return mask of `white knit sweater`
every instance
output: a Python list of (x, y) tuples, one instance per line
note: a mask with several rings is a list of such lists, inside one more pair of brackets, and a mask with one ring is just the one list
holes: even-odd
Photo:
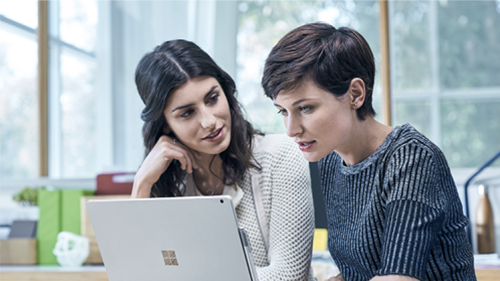
[[(309, 167), (302, 154), (295, 143), (285, 135), (274, 135), (258, 136), (254, 138), (253, 152), (255, 158), (262, 168), (261, 172), (253, 170), (246, 174), (244, 180), (237, 185), (236, 190), (232, 187), (226, 187), (224, 194), (232, 195), (240, 226), (246, 230), (251, 243), (254, 262), (257, 268), (257, 273), (260, 281), (291, 280), (314, 280), (311, 268), (312, 246), (314, 230), (314, 212)], [(187, 175), (185, 195), (199, 195), (191, 176)]]

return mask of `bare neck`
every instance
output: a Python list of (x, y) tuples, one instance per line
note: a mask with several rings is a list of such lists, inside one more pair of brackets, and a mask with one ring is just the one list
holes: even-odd
[(392, 127), (387, 126), (377, 121), (372, 117), (367, 117), (366, 121), (361, 121), (357, 120), (351, 131), (348, 139), (343, 146), (335, 150), (342, 158), (347, 166), (351, 166), (361, 162), (372, 154), (381, 145), (392, 130)]
[(199, 168), (193, 171), (193, 179), (195, 184), (197, 188), (202, 194), (207, 195), (218, 195), (222, 194), (225, 186), (223, 182), (224, 172), (222, 168), (223, 162), (219, 155), (208, 155), (203, 157), (198, 162)]

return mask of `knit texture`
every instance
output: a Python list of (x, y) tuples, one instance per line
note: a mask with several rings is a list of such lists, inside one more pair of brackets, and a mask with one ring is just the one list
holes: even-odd
[(394, 128), (377, 151), (361, 162), (352, 166), (345, 166), (341, 157), (335, 151), (319, 161), (321, 181), (328, 221), (328, 246), (331, 254), (346, 281), (357, 280), (368, 280), (378, 275), (396, 274), (409, 276), (422, 280), (476, 280), (474, 270), (472, 249), (467, 239), (465, 229), (468, 223), (463, 211), (456, 187), (444, 155), (438, 147), (408, 124)]
[(296, 280), (314, 280), (311, 266), (313, 237), (315, 224), (309, 165), (295, 143), (285, 135), (278, 134), (254, 137), (254, 145), (253, 152), (255, 159), (263, 169), (259, 174), (259, 186), (262, 196), (262, 204), (264, 208), (264, 215), (269, 234), (269, 247), (267, 247), (259, 222), (256, 207), (255, 197), (252, 187), (252, 177), (250, 172), (246, 174), (244, 180), (237, 184), (245, 192), (239, 204), (235, 208), (240, 226), (246, 230), (252, 247), (252, 254), (259, 281)]

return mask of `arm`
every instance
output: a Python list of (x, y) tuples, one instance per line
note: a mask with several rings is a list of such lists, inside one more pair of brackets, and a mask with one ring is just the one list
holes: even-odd
[(425, 279), (426, 271), (432, 249), (442, 228), (445, 217), (444, 207), (445, 203), (436, 179), (438, 169), (433, 160), (433, 155), (419, 143), (409, 142), (394, 152), (385, 171), (384, 188), (387, 195), (385, 207), (385, 219), (382, 236), (380, 266), (376, 273), (376, 280), (412, 280), (407, 278), (413, 277), (421, 280)]
[(296, 145), (288, 138), (284, 137), (283, 143), (271, 160), (270, 166), (272, 171), (272, 196), (269, 225), (269, 247), (268, 256), (270, 262), (269, 266), (257, 269), (260, 280), (307, 280), (311, 265), (313, 236), (314, 232), (314, 212), (310, 182), (309, 165)]
[(141, 166), (135, 175), (131, 197), (134, 198), (149, 198), (153, 184), (157, 182), (161, 176), (169, 166), (173, 159), (176, 159), (180, 161), (182, 169), (186, 170), (190, 173), (198, 167), (195, 160), (193, 152), (178, 141), (174, 142), (173, 139), (164, 135), (160, 137), (156, 144), (146, 157)]

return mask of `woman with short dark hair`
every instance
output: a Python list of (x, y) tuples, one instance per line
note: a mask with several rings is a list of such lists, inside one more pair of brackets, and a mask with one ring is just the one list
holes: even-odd
[(473, 264), (472, 248), (467, 239), (465, 228), (469, 222), (463, 213), (460, 198), (445, 157), (439, 148), (409, 124), (392, 128), (375, 120), (372, 99), (375, 71), (374, 58), (369, 46), (361, 34), (348, 27), (337, 28), (325, 23), (312, 23), (296, 28), (284, 36), (272, 50), (266, 61), (262, 84), (266, 95), (272, 99), (276, 107), (283, 116), (288, 135), (294, 139), (308, 161), (319, 161), (321, 181), (328, 222), (328, 248), (341, 274), (329, 280), (476, 280)]

